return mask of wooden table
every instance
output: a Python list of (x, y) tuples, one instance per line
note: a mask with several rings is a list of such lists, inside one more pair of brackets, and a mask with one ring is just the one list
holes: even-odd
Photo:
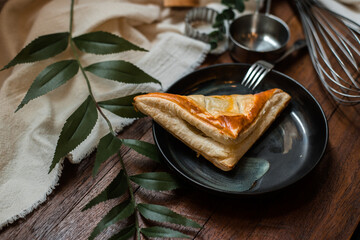
[[(306, 52), (277, 67), (277, 69), (295, 79), (308, 89), (319, 102), (325, 112), (329, 125), (329, 142), (324, 157), (314, 170), (303, 179), (282, 191), (260, 197), (243, 199), (228, 199), (212, 195), (190, 188), (161, 193), (149, 191), (140, 188), (135, 191), (136, 198), (140, 201), (162, 204), (195, 220), (203, 226), (201, 230), (179, 229), (197, 239), (305, 239), (349, 239), (358, 225), (360, 216), (360, 107), (339, 106), (332, 101), (319, 82), (311, 63), (309, 56)], [(93, 154), (78, 165), (72, 165), (66, 162), (63, 174), (58, 187), (49, 197), (47, 201), (26, 217), (0, 231), (0, 239), (86, 239), (99, 221), (119, 200), (114, 200), (99, 205), (88, 211), (80, 212), (87, 202), (104, 189), (120, 170), (120, 165), (115, 156), (103, 164), (97, 176), (93, 179), (91, 172), (95, 155)], [(291, 27), (291, 42), (303, 36), (301, 26), (290, 4), (286, 1), (278, 0), (272, 6), (272, 13), (282, 18)], [(158, 170), (158, 165), (134, 152), (124, 148), (122, 154), (130, 174)], [(120, 134), (120, 138), (133, 138), (152, 142), (152, 121), (148, 117), (137, 121)], [(208, 56), (203, 66), (233, 61), (226, 52), (220, 56)], [(127, 222), (122, 222), (109, 227), (97, 239), (105, 239), (124, 226)]]

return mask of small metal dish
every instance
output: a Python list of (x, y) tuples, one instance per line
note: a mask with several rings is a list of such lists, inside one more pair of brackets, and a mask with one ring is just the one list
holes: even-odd
[(231, 23), (229, 32), (230, 44), (230, 52), (231, 56), (235, 61), (252, 63), (260, 59), (270, 61), (277, 59), (285, 50), (290, 37), (290, 31), (286, 23), (279, 18), (270, 14), (264, 14), (256, 12), (255, 14), (244, 15), (238, 18)]

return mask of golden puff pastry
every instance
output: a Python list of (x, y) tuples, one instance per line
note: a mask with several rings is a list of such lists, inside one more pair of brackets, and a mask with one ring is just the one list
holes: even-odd
[(279, 114), (287, 105), (291, 98), (288, 94), (279, 89), (273, 89), (252, 95), (233, 95), (211, 96), (196, 95), (184, 96), (166, 93), (151, 93), (134, 97), (134, 106), (143, 113), (151, 117), (164, 128), (192, 149), (200, 154), (219, 168), (225, 171), (231, 170), (240, 159), (272, 123)]

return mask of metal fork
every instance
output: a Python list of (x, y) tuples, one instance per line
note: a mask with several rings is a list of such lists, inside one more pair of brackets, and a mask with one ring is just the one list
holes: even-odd
[(275, 64), (279, 63), (295, 51), (300, 49), (306, 46), (306, 40), (304, 39), (299, 39), (294, 43), (292, 47), (287, 50), (281, 57), (272, 63), (262, 60), (260, 60), (256, 62), (250, 67), (241, 83), (243, 85), (253, 90), (254, 90), (267, 74), (269, 72), (274, 68)]

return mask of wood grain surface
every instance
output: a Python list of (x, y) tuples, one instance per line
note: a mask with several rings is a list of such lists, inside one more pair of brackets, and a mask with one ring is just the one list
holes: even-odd
[[(135, 189), (135, 197), (142, 202), (162, 204), (196, 221), (204, 227), (199, 230), (188, 228), (177, 228), (197, 239), (259, 239), (263, 240), (350, 239), (360, 219), (360, 106), (351, 107), (341, 106), (333, 102), (322, 86), (313, 68), (309, 55), (305, 51), (298, 53), (288, 61), (277, 66), (276, 69), (297, 80), (318, 100), (324, 111), (329, 125), (329, 142), (324, 157), (311, 173), (296, 183), (280, 191), (262, 196), (238, 199), (229, 199), (208, 194), (189, 187), (174, 191), (157, 193), (139, 188)], [(95, 153), (77, 165), (72, 165), (66, 161), (59, 185), (43, 204), (25, 218), (19, 220), (0, 231), (0, 239), (86, 239), (103, 216), (121, 200), (117, 199), (100, 204), (89, 210), (81, 212), (82, 208), (108, 185), (120, 170), (120, 164), (115, 156), (102, 165), (97, 176), (93, 178), (91, 174)], [(274, 1), (271, 12), (284, 20), (291, 28), (291, 43), (303, 36), (301, 25), (292, 6), (286, 0)], [(127, 148), (122, 148), (122, 154), (130, 174), (159, 170), (159, 165)], [(153, 142), (151, 129), (152, 125), (151, 119), (145, 118), (137, 121), (122, 132), (119, 138), (133, 138)], [(219, 56), (208, 56), (202, 67), (214, 64), (232, 62), (227, 52)], [(97, 239), (105, 239), (127, 224), (125, 220), (106, 229)], [(143, 221), (142, 224), (151, 225), (150, 221)]]

